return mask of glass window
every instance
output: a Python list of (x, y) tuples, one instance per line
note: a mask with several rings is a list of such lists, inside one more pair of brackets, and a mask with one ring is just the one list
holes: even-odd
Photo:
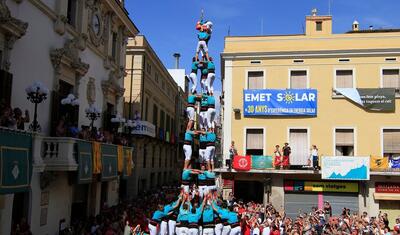
[(316, 24), (316, 31), (322, 31), (322, 22), (321, 21), (317, 21)]
[(353, 71), (351, 70), (337, 70), (336, 73), (336, 88), (353, 88), (354, 84), (353, 83)]
[(336, 129), (335, 132), (335, 139), (336, 147), (335, 145), (336, 151), (336, 156), (354, 156), (354, 130), (352, 129)]
[(305, 71), (291, 71), (290, 74), (290, 88), (295, 89), (306, 89), (307, 87), (307, 71), (303, 70)]
[(248, 83), (247, 85), (248, 89), (263, 89), (264, 87), (264, 75), (263, 71), (251, 71), (249, 72), (248, 73)]
[(384, 69), (382, 72), (382, 87), (385, 88), (399, 88), (399, 69)]
[(246, 132), (246, 155), (263, 155), (264, 149), (263, 137), (264, 133), (263, 134), (263, 129), (247, 129)]

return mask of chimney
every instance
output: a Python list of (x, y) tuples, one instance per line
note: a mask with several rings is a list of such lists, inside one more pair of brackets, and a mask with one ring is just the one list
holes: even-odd
[(175, 69), (179, 69), (179, 60), (181, 55), (178, 53), (174, 53), (173, 55), (175, 58)]
[(359, 24), (357, 20), (355, 20), (352, 25), (352, 31), (359, 31)]

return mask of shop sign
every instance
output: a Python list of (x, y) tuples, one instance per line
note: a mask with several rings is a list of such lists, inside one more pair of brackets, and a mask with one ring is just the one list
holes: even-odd
[(152, 123), (145, 121), (134, 121), (134, 126), (131, 133), (134, 135), (145, 135), (153, 138), (156, 136), (156, 132), (155, 127)]
[(224, 179), (223, 180), (223, 188), (231, 188), (231, 190), (234, 186), (234, 180)]
[(360, 156), (354, 156), (350, 157), (346, 156), (322, 156), (322, 179), (335, 180), (369, 180), (370, 166), (370, 157), (368, 156), (364, 157)]
[(244, 90), (243, 100), (244, 108), (243, 106), (244, 116), (317, 116), (317, 89), (311, 89), (258, 89), (256, 90)]
[(395, 88), (356, 88), (358, 89), (352, 88), (337, 88), (336, 91), (365, 109), (370, 111), (383, 112), (395, 112)]
[(284, 190), (287, 192), (339, 192), (356, 193), (360, 190), (359, 189), (358, 183), (354, 182), (327, 182), (311, 181), (289, 180), (284, 182)]
[(375, 185), (375, 192), (378, 193), (400, 193), (400, 183), (392, 183), (380, 182), (376, 182)]

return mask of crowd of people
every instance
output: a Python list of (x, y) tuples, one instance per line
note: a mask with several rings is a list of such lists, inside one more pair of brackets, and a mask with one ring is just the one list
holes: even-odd
[(13, 109), (13, 108), (7, 105), (1, 104), (0, 105), (0, 126), (8, 128), (21, 130), (25, 130), (25, 123), (29, 123), (30, 119), (29, 112), (28, 110), (25, 110), (24, 115), (21, 109), (17, 107)]

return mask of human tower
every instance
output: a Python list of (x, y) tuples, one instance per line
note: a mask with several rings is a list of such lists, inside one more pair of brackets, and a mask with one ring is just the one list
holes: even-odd
[[(212, 34), (212, 22), (203, 19), (203, 13), (201, 19), (197, 22), (196, 26), (198, 41), (196, 53), (192, 60), (191, 72), (189, 76), (192, 84), (190, 94), (188, 97), (188, 105), (186, 110), (188, 121), (185, 134), (183, 147), (185, 158), (182, 174), (181, 185), (181, 192), (177, 200), (165, 205), (160, 204), (149, 222), (149, 230), (151, 235), (160, 235), (185, 234), (196, 235), (200, 234), (209, 235), (215, 234), (219, 235), (223, 234), (238, 235), (241, 231), (237, 213), (232, 208), (228, 208), (227, 204), (220, 201), (216, 192), (214, 165), (216, 135), (215, 132), (215, 118), (216, 114), (215, 105), (215, 99), (213, 95), (213, 83), (215, 79), (215, 66), (213, 60), (208, 51), (208, 43)], [(198, 159), (192, 159), (193, 149), (199, 149)], [(200, 76), (200, 87), (199, 91), (197, 84), (199, 74)], [(200, 169), (192, 167), (199, 164), (191, 164), (195, 162), (200, 164)]]

